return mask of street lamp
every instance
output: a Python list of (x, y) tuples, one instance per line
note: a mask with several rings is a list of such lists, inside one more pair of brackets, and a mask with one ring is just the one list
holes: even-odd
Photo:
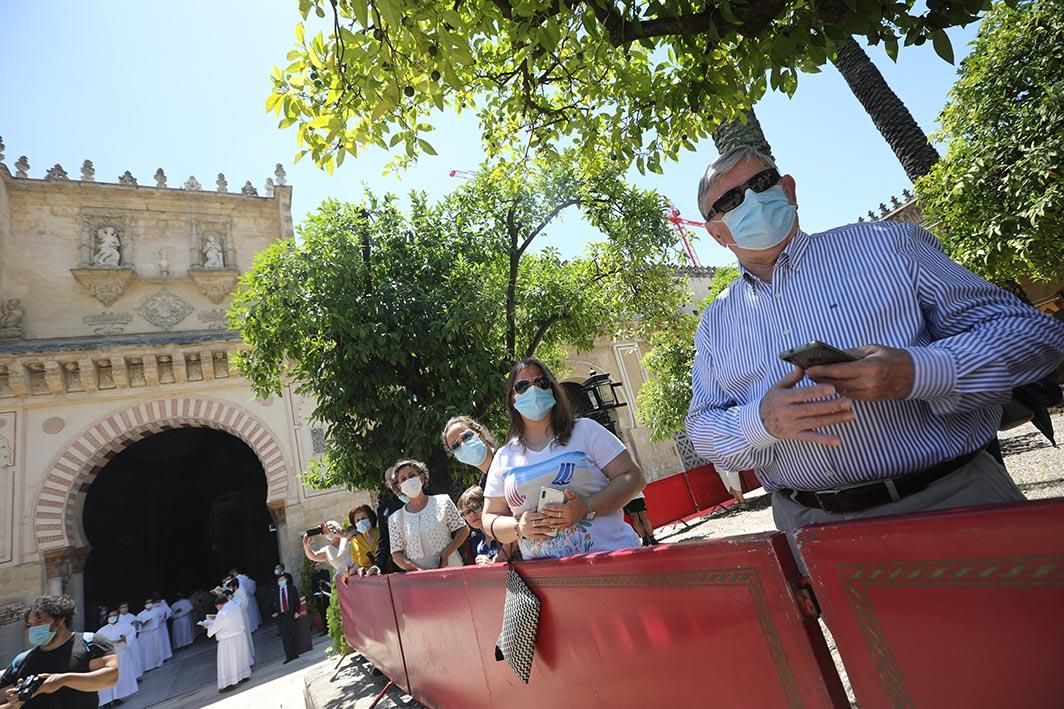
[(610, 412), (614, 409), (628, 405), (624, 402), (619, 402), (616, 395), (615, 389), (624, 385), (620, 382), (614, 382), (608, 373), (599, 374), (593, 368), (589, 372), (590, 377), (582, 383), (581, 388), (588, 396), (592, 409), (586, 413), (587, 417), (597, 421), (613, 433), (618, 436), (616, 425)]

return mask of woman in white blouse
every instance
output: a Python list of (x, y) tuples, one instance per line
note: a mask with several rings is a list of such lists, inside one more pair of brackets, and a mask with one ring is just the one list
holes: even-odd
[(445, 494), (428, 496), (424, 490), (429, 478), (428, 470), (424, 463), (414, 460), (403, 460), (395, 465), (395, 478), (398, 489), (410, 499), (403, 508), (389, 516), (388, 522), (393, 562), (405, 571), (424, 570), (463, 565), (457, 551), (469, 534), (469, 529), (452, 500)]

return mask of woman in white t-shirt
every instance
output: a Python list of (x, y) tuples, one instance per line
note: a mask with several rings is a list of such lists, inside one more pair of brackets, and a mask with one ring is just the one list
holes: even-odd
[[(496, 452), (489, 471), (485, 493), (487, 500), (482, 520), (485, 532), (503, 543), (519, 540), (523, 559), (556, 558), (574, 554), (639, 547), (640, 539), (623, 519), (622, 508), (646, 484), (643, 474), (619, 439), (594, 420), (574, 417), (566, 395), (551, 372), (540, 360), (529, 358), (516, 363), (507, 383), (508, 413), (511, 427), (505, 444)], [(545, 487), (564, 492), (565, 503), (545, 505), (543, 514), (537, 511), (541, 490)]]
[(469, 536), (469, 529), (452, 500), (445, 494), (428, 496), (423, 490), (428, 481), (428, 470), (424, 463), (414, 460), (403, 460), (396, 464), (394, 472), (397, 488), (410, 499), (404, 507), (388, 517), (392, 559), (404, 571), (424, 570), (463, 565), (457, 550)]

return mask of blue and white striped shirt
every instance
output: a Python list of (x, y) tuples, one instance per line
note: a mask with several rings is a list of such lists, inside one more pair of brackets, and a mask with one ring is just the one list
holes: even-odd
[[(798, 231), (778, 259), (769, 284), (746, 271), (705, 310), (696, 334), (692, 401), (685, 425), (698, 453), (726, 470), (754, 469), (767, 489), (789, 488), (815, 490), (903, 475), (976, 450), (993, 437), (1012, 387), (1044, 377), (1060, 363), (1064, 352), (1064, 324), (1042, 314), (948, 259), (934, 235), (916, 225), (879, 222), (854, 224), (811, 235)], [(906, 350), (914, 360), (915, 380), (909, 399), (896, 401), (853, 401), (854, 421), (822, 430), (842, 437), (839, 448), (774, 437), (766, 431), (758, 411), (764, 393), (793, 368), (777, 354), (815, 339), (845, 349), (873, 343)], [(798, 386), (813, 385), (805, 378)]]

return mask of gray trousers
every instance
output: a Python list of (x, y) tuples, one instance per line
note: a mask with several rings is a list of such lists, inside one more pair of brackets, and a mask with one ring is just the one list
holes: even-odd
[(1017, 502), (1026, 500), (1001, 463), (984, 451), (952, 473), (934, 482), (924, 490), (894, 502), (851, 513), (833, 513), (799, 504), (777, 492), (772, 492), (772, 512), (777, 529), (786, 532), (793, 552), (803, 573), (806, 569), (794, 541), (793, 531), (801, 527), (818, 523), (833, 523), (882, 516), (950, 509), (960, 507)]

